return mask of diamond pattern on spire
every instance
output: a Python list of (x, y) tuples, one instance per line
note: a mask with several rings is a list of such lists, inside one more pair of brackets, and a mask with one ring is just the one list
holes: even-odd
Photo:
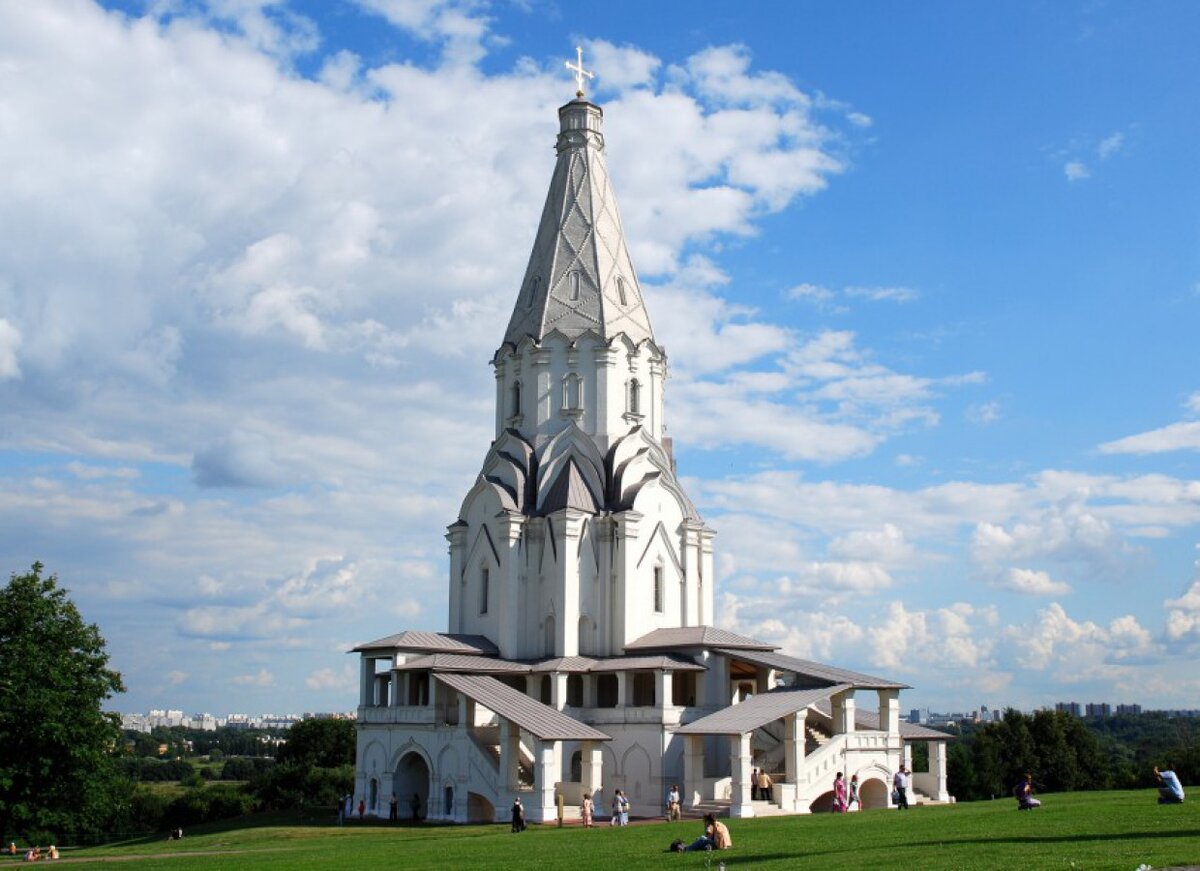
[[(553, 328), (573, 339), (587, 331), (595, 331), (608, 341), (622, 332), (634, 342), (654, 338), (641, 290), (626, 244), (616, 202), (605, 163), (603, 139), (599, 132), (600, 115), (597, 108), (579, 100), (560, 109), (563, 131), (559, 139), (559, 154), (524, 279), (504, 339), (514, 345), (527, 335), (539, 340)], [(624, 300), (622, 304), (618, 281), (623, 282)]]

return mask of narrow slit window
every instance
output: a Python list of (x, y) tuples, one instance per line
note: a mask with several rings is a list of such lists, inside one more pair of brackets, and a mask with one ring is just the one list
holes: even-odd
[(532, 308), (535, 300), (540, 282), (540, 276), (534, 276), (529, 283), (525, 303), (527, 309)]
[(661, 566), (655, 566), (653, 574), (653, 589), (654, 609), (656, 613), (663, 613), (664, 607), (663, 570)]
[(489, 589), (490, 575), (488, 567), (482, 567), (481, 572), (480, 597), (480, 606), (479, 608), (480, 614), (488, 614)]
[(582, 379), (578, 374), (570, 373), (564, 377), (562, 385), (562, 406), (564, 410), (571, 411), (577, 410), (581, 408), (581, 385)]
[(569, 291), (571, 301), (577, 301), (580, 297), (580, 272), (574, 271), (569, 274)]
[(627, 300), (625, 284), (623, 277), (618, 277), (616, 283), (619, 300), (621, 306), (627, 306)]
[(636, 378), (629, 381), (628, 396), (628, 411), (632, 414), (640, 414), (640, 383)]
[(511, 389), (511, 416), (515, 417), (521, 414), (521, 386), (519, 382), (514, 382)]

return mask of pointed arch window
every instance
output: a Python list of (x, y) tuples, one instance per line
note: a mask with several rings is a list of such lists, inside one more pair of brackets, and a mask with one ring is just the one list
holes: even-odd
[(577, 301), (580, 297), (580, 293), (581, 275), (579, 271), (573, 271), (568, 275), (569, 295), (570, 301)]
[(488, 567), (482, 567), (480, 575), (480, 595), (479, 614), (488, 614), (489, 595), (490, 575)]
[(575, 412), (582, 409), (582, 377), (576, 373), (569, 373), (562, 378), (562, 411), (567, 412)]
[(641, 413), (641, 386), (639, 380), (634, 378), (629, 381), (628, 387), (627, 406), (628, 413), (636, 415)]
[(625, 282), (623, 277), (617, 276), (616, 284), (620, 305), (625, 307), (627, 304), (627, 298)]

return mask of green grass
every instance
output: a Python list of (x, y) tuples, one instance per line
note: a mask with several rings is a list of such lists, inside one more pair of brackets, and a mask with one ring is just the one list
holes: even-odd
[(71, 852), (63, 858), (98, 860), (81, 862), (78, 867), (156, 869), (274, 869), (390, 867), (456, 869), (565, 869), (714, 868), (720, 860), (730, 869), (965, 869), (1135, 869), (1144, 862), (1155, 868), (1200, 864), (1200, 803), (1158, 807), (1153, 791), (1048, 795), (1042, 809), (1018, 813), (1012, 800), (888, 811), (729, 821), (735, 848), (710, 857), (697, 853), (671, 855), (664, 852), (673, 838), (693, 839), (700, 829), (697, 822), (632, 826), (625, 829), (533, 826), (523, 835), (511, 835), (505, 826), (352, 826), (290, 825), (279, 815), (240, 821), (239, 827), (190, 831), (182, 842), (144, 841)]

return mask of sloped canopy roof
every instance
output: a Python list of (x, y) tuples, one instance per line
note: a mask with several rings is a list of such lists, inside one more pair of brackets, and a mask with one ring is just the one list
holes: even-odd
[(694, 626), (656, 629), (624, 646), (626, 651), (660, 650), (673, 650), (685, 647), (693, 647), (724, 648), (732, 650), (744, 650), (775, 651), (778, 647), (724, 630), (709, 626)]
[(527, 673), (531, 670), (528, 664), (496, 658), (468, 655), (438, 653), (415, 658), (393, 668), (398, 671), (428, 670), (436, 672), (499, 673)]
[(856, 672), (816, 662), (800, 659), (776, 652), (760, 652), (725, 648), (717, 651), (747, 662), (781, 671), (789, 672), (833, 684), (846, 684), (856, 688), (871, 689), (906, 689), (908, 685), (887, 679)]
[(595, 673), (630, 670), (702, 671), (706, 671), (705, 667), (685, 658), (665, 655), (645, 655), (614, 657), (597, 660), (590, 670)]
[(847, 684), (814, 689), (797, 689), (783, 688), (755, 695), (742, 702), (727, 707), (679, 728), (675, 734), (692, 735), (738, 735), (751, 732), (762, 726), (803, 709), (836, 693), (850, 688)]
[(498, 648), (484, 636), (407, 630), (354, 647), (351, 652), (358, 652), (402, 650), (428, 653), (447, 652), (471, 655), (498, 656)]
[(445, 673), (436, 675), (436, 679), (543, 740), (612, 740), (609, 736), (547, 705), (541, 703), (491, 677), (482, 675), (452, 674)]

